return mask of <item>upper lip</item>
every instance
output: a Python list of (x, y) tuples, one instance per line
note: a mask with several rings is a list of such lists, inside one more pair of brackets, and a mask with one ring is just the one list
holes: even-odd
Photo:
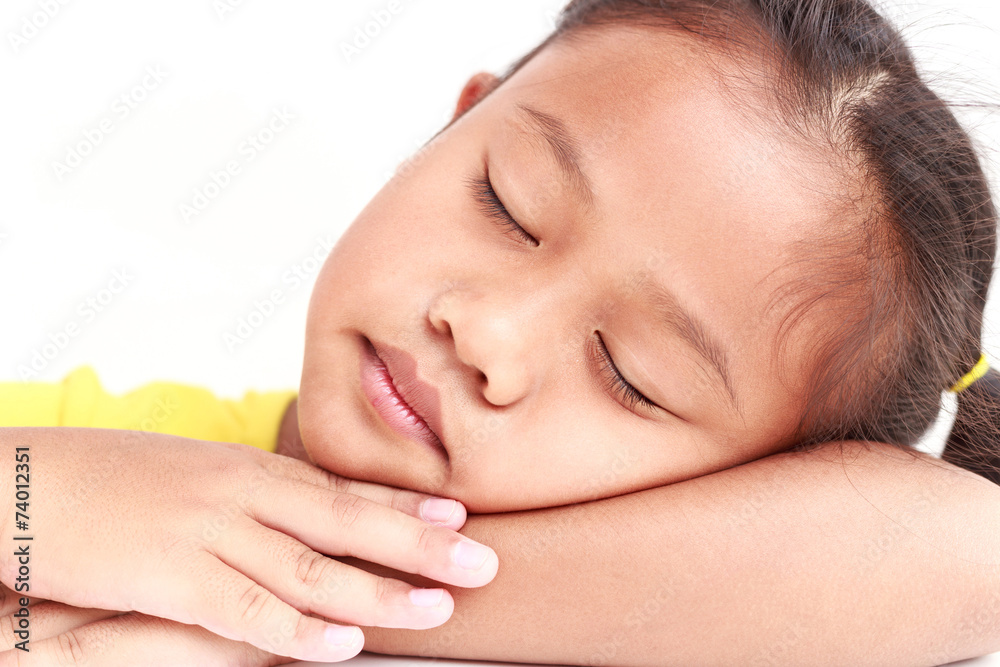
[(369, 339), (376, 354), (382, 361), (390, 376), (395, 390), (406, 403), (424, 422), (440, 443), (447, 455), (447, 451), (442, 436), (442, 426), (440, 410), (440, 394), (438, 390), (418, 376), (416, 360), (406, 352), (390, 345)]

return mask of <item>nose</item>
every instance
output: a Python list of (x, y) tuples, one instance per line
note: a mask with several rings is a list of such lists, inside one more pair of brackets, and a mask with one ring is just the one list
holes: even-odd
[(498, 407), (510, 405), (524, 397), (530, 389), (532, 382), (528, 331), (524, 329), (526, 312), (512, 303), (504, 304), (468, 290), (452, 289), (438, 295), (430, 305), (428, 317), (435, 331), (451, 339), (459, 361), (476, 372), (485, 400)]

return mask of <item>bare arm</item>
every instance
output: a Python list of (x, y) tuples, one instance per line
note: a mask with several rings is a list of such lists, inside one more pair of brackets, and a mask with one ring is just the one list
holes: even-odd
[(938, 460), (885, 447), (838, 443), (807, 453), (780, 454), (719, 473), (657, 489), (583, 505), (517, 514), (471, 517), (464, 533), (497, 549), (502, 567), (494, 583), (482, 589), (456, 592), (456, 616), (441, 628), (418, 632), (373, 629), (367, 633), (367, 649), (390, 653), (587, 665), (736, 664), (939, 664), (1000, 650), (1000, 487)]

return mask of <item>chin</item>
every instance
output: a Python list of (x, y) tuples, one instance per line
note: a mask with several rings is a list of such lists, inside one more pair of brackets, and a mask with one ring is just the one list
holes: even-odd
[(437, 495), (442, 493), (447, 482), (447, 475), (429, 466), (406, 460), (397, 443), (371, 435), (359, 435), (360, 429), (330, 427), (339, 421), (332, 415), (325, 415), (317, 420), (304, 419), (300, 429), (304, 448), (311, 463), (332, 473), (350, 479)]

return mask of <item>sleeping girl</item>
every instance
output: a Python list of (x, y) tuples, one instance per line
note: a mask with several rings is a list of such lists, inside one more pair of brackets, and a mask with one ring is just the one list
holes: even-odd
[[(983, 312), (995, 254), (996, 214), (977, 154), (949, 108), (924, 85), (900, 36), (864, 0), (573, 0), (552, 36), (502, 76), (475, 75), (460, 94), (454, 120), (377, 194), (335, 247), (317, 280), (310, 306), (299, 396), (254, 397), (255, 405), (191, 405), (177, 430), (164, 418), (152, 433), (45, 426), (121, 427), (155, 392), (113, 400), (98, 394), (76, 422), (25, 420), (29, 411), (59, 413), (44, 401), (84, 402), (64, 388), (4, 387), (4, 424), (29, 427), (2, 430), (6, 449), (30, 452), (37, 489), (32, 585), (34, 629), (30, 653), (17, 652), (14, 632), (0, 664), (281, 664), (289, 659), (343, 660), (367, 646), (383, 652), (563, 664), (933, 664), (1000, 650), (1000, 487), (996, 418), (998, 376), (979, 363)], [(948, 388), (960, 391), (958, 420), (942, 462), (910, 448), (935, 418)], [(212, 415), (242, 410), (275, 454), (220, 441)], [(5, 549), (0, 580), (16, 591), (17, 562)], [(8, 595), (3, 611), (15, 631), (18, 597)], [(157, 384), (159, 394), (192, 390)], [(17, 534), (9, 516), (2, 539)]]

